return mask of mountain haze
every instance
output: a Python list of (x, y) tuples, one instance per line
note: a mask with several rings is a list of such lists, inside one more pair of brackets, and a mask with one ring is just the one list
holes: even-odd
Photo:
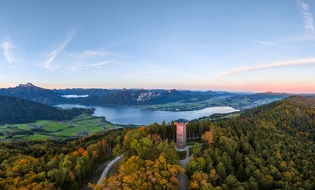
[(264, 93), (250, 94), (233, 93), (221, 91), (201, 91), (179, 90), (174, 89), (170, 90), (160, 89), (94, 89), (96, 88), (88, 89), (75, 88), (73, 89), (57, 89), (51, 90), (38, 87), (30, 83), (22, 84), (12, 88), (4, 88), (0, 89), (0, 95), (7, 96), (16, 97), (37, 102), (48, 105), (67, 104), (80, 104), (90, 106), (143, 106), (150, 109), (173, 111), (180, 110), (189, 110), (202, 109), (207, 107), (220, 106), (229, 106), (241, 110), (250, 108), (276, 101), (288, 96), (288, 94), (282, 94)]
[[(175, 151), (175, 139), (176, 129), (172, 122), (160, 125), (156, 123), (143, 127), (111, 130), (74, 141), (61, 143), (53, 141), (14, 141), (6, 143), (1, 143), (0, 155), (0, 189), (21, 188), (31, 189), (31, 187), (49, 187), (53, 189), (80, 189), (91, 176), (95, 168), (114, 157), (113, 155), (124, 155), (124, 162), (120, 163), (115, 173), (109, 177), (100, 185), (91, 185), (94, 189), (107, 188), (111, 189), (127, 187), (134, 189), (150, 189), (150, 187), (161, 187), (166, 184), (175, 190), (180, 182), (169, 174), (175, 175), (185, 172), (189, 189), (271, 189), (315, 189), (315, 150), (314, 131), (315, 99), (298, 96), (295, 96), (243, 111), (239, 114), (224, 115), (221, 119), (210, 120), (207, 118), (191, 121), (187, 124), (187, 138), (193, 137), (196, 143), (189, 151), (193, 152), (184, 170), (178, 163), (181, 154)], [(17, 112), (21, 104), (33, 111), (34, 103), (15, 98), (0, 97), (2, 107), (8, 110), (16, 108), (12, 113)], [(45, 112), (51, 109), (44, 105), (35, 103), (41, 112)], [(61, 173), (64, 177), (60, 178)]]

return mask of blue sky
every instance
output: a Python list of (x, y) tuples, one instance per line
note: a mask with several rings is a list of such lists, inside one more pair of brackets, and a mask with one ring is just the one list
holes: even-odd
[(157, 1), (137, 0), (93, 0), (89, 1), (77, 0), (56, 0), (52, 1), (30, 0), (0, 1), (0, 87), (16, 86), (21, 83), (31, 82), (36, 85), (49, 88), (84, 87), (117, 88), (163, 88), (240, 91), (315, 92), (315, 29), (314, 24), (315, 2), (310, 0), (267, 0), (261, 1), (243, 0), (233, 1), (223, 0), (173, 1), (161, 0)]

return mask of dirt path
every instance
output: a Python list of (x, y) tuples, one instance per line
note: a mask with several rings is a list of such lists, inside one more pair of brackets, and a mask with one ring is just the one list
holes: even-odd
[(181, 163), (182, 167), (186, 168), (186, 166), (189, 161), (191, 157), (191, 155), (189, 158), (189, 148), (193, 146), (187, 146), (183, 149), (180, 149), (180, 151), (187, 151), (186, 158), (182, 160), (180, 160), (180, 165)]
[[(177, 175), (177, 179), (179, 180), (179, 185), (178, 190), (188, 190), (188, 178), (186, 174), (184, 173)], [(186, 166), (189, 161), (191, 157), (191, 155), (189, 158), (189, 148), (193, 146), (187, 146), (183, 149), (176, 149), (182, 151), (187, 151), (186, 156), (186, 158), (182, 160), (180, 160), (180, 164), (181, 164), (183, 168), (186, 168)]]
[[(178, 189), (181, 190), (188, 190), (188, 178), (186, 174), (184, 173), (180, 174), (177, 177), (179, 181), (179, 185)], [(118, 156), (109, 163), (104, 170), (97, 184), (101, 184), (102, 179), (107, 176), (108, 173), (112, 166), (118, 161), (122, 158), (122, 156)], [(186, 158), (182, 160), (180, 160), (180, 164), (185, 168), (186, 168), (186, 166), (189, 161), (191, 156), (189, 158), (189, 148), (192, 146), (188, 146), (183, 149), (180, 149), (180, 151), (187, 151), (186, 156)]]
[(107, 176), (108, 173), (112, 166), (123, 157), (121, 156), (123, 155), (119, 156), (114, 159), (107, 165), (102, 174), (100, 178), (101, 179), (99, 179), (97, 184), (101, 184), (102, 179)]
[(184, 173), (182, 173), (178, 175), (177, 178), (179, 181), (179, 183), (178, 190), (188, 190), (188, 178), (186, 174)]

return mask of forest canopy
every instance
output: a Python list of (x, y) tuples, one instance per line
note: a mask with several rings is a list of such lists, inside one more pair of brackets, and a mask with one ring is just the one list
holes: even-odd
[(75, 108), (71, 109), (64, 109), (48, 106), (43, 104), (30, 101), (13, 97), (0, 96), (0, 125), (4, 124), (23, 123), (29, 123), (34, 122), (38, 120), (58, 120), (56, 121), (65, 120), (69, 120), (79, 115), (84, 113), (89, 114), (93, 114), (94, 110), (92, 109)]
[(5, 143), (0, 144), (0, 189), (16, 189), (21, 188), (32, 189), (80, 189), (92, 175), (94, 170), (98, 165), (119, 155), (124, 156), (116, 173), (104, 179), (102, 185), (90, 184), (94, 189), (136, 189), (177, 189), (179, 184), (178, 175), (187, 174), (189, 189), (315, 189), (315, 147), (314, 134), (315, 108), (313, 99), (301, 97), (291, 97), (275, 103), (252, 109), (231, 117), (224, 117), (213, 120), (206, 118), (189, 122), (187, 126), (188, 139), (195, 140), (195, 144), (191, 149), (192, 155), (185, 169), (179, 165), (179, 155), (175, 148), (175, 126), (171, 123), (153, 124), (135, 129), (119, 129), (87, 137), (71, 142), (62, 143), (47, 141), (25, 141)]

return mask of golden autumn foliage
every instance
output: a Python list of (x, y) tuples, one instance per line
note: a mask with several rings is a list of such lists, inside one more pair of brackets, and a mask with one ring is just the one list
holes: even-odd
[[(191, 121), (187, 126), (187, 137), (198, 142), (193, 148), (193, 155), (186, 167), (186, 172), (188, 176), (190, 189), (289, 189), (315, 189), (315, 129), (315, 104), (310, 105), (300, 97), (297, 102), (293, 98), (243, 112), (239, 116), (232, 118), (227, 117), (221, 120), (210, 120), (206, 119)], [(62, 144), (53, 144), (46, 142), (37, 143), (33, 146), (25, 144), (18, 145), (13, 143), (9, 145), (1, 144), (0, 155), (0, 189), (80, 189), (86, 179), (90, 178), (96, 166), (112, 158), (111, 154), (113, 146), (116, 155), (123, 155), (123, 159), (116, 173), (109, 177), (104, 179), (101, 185), (89, 184), (93, 188), (99, 190), (104, 189), (108, 190), (117, 189), (177, 189), (179, 183), (177, 176), (185, 170), (179, 165), (179, 157), (174, 148), (175, 130), (174, 126), (164, 124), (154, 124), (136, 129), (124, 129), (113, 132), (105, 138), (89, 142), (89, 136), (73, 142)]]
[(213, 143), (213, 135), (210, 131), (206, 131), (202, 136), (202, 140), (206, 141), (210, 147), (211, 143)]
[(118, 145), (120, 150), (125, 150), (124, 156), (125, 160), (120, 166), (116, 174), (104, 179), (102, 185), (97, 185), (89, 184), (94, 189), (177, 189), (178, 185), (177, 175), (184, 172), (184, 170), (179, 164), (179, 157), (176, 151), (174, 142), (163, 141), (159, 135), (155, 134), (146, 134), (149, 130), (142, 127), (136, 130), (132, 130), (126, 133), (124, 140), (122, 145)]
[(178, 183), (176, 176), (180, 173), (184, 172), (184, 169), (178, 165), (168, 164), (166, 159), (162, 153), (158, 158), (153, 161), (149, 160), (143, 160), (138, 156), (134, 156), (130, 157), (127, 161), (120, 166), (118, 173), (104, 180), (102, 185), (98, 187), (94, 187), (94, 189), (99, 189), (97, 188), (106, 189), (160, 189), (177, 189)]
[[(108, 138), (114, 135), (104, 135), (90, 137), (69, 143), (70, 144), (54, 144), (50, 142), (40, 141), (42, 142), (21, 142), (22, 146), (16, 143), (14, 148), (12, 148), (11, 144), (0, 144), (3, 147), (9, 146), (11, 150), (9, 153), (13, 156), (2, 157), (0, 164), (0, 189), (8, 190), (23, 189), (31, 190), (32, 189), (44, 190), (55, 189), (79, 189), (86, 178), (91, 176), (93, 167), (97, 164), (106, 160), (110, 154), (108, 144), (107, 142), (112, 139)], [(89, 144), (81, 147), (83, 141), (89, 141)], [(42, 155), (36, 157), (33, 155)], [(109, 132), (109, 134), (113, 133), (117, 132)], [(92, 139), (90, 142), (88, 138)]]
[(206, 142), (208, 146), (203, 146), (200, 151), (197, 146), (194, 147), (196, 153), (191, 159), (186, 168), (190, 181), (189, 185), (190, 189), (315, 189), (315, 167), (314, 163), (315, 153), (315, 110), (314, 97), (311, 105), (306, 98), (298, 98), (292, 97), (269, 105), (265, 105), (260, 107), (245, 111), (238, 117), (214, 121), (210, 125), (210, 131), (206, 132), (202, 135), (202, 139)]

